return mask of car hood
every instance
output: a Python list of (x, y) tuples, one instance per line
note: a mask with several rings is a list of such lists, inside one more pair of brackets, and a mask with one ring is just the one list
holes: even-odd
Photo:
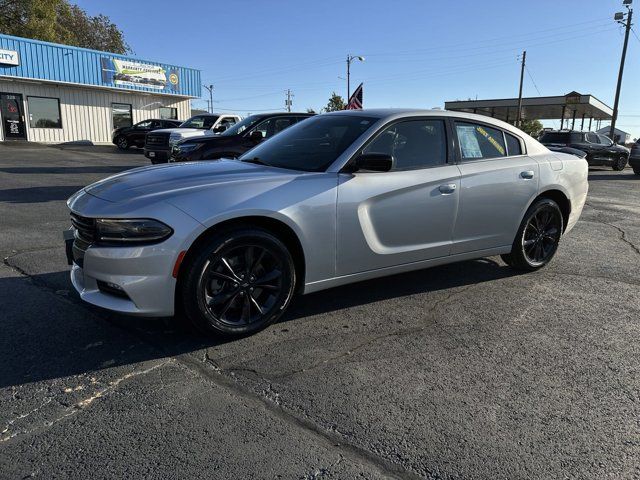
[(271, 181), (295, 176), (297, 172), (232, 160), (223, 160), (215, 162), (190, 162), (144, 167), (135, 169), (115, 175), (88, 186), (83, 190), (91, 195), (112, 202), (123, 202), (148, 198), (159, 200), (191, 191), (209, 188), (219, 184), (260, 182)]

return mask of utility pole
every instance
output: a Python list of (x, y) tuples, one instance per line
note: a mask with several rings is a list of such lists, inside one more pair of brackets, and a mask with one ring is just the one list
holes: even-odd
[[(615, 96), (614, 105), (609, 137), (615, 144), (615, 126), (618, 114), (619, 100), (623, 75), (624, 68), (626, 57), (629, 35), (632, 25), (632, 19), (633, 9), (629, 6), (632, 0), (624, 0), (623, 5), (627, 8), (628, 12), (626, 13), (619, 12), (615, 14), (614, 19), (619, 23), (625, 26), (625, 34), (622, 52)], [(622, 21), (626, 16), (626, 22)]]
[(214, 87), (213, 85), (203, 85), (203, 86), (209, 93), (209, 106), (210, 104), (209, 111), (211, 113), (213, 113), (213, 103), (212, 94)]
[(519, 88), (518, 106), (516, 122), (515, 126), (519, 127), (521, 123), (522, 119), (522, 104), (523, 84), (524, 76), (526, 61), (526, 49), (522, 54), (520, 83)]
[(285, 105), (287, 109), (287, 112), (291, 112), (292, 101), (292, 97), (295, 96), (292, 94), (290, 89), (287, 89), (286, 93), (287, 95), (287, 97), (285, 101)]

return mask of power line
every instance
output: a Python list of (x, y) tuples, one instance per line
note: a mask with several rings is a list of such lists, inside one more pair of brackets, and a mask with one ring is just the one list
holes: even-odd
[(528, 66), (525, 65), (525, 69), (534, 87), (538, 94), (538, 95), (542, 96), (542, 94), (539, 89), (530, 71)]

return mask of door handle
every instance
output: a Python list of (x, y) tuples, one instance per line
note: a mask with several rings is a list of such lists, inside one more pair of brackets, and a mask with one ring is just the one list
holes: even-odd
[(534, 178), (534, 172), (530, 170), (531, 171), (525, 171), (521, 172), (520, 177), (524, 179), (530, 179)]
[(439, 186), (439, 191), (443, 194), (449, 194), (454, 193), (457, 187), (456, 184), (445, 184)]

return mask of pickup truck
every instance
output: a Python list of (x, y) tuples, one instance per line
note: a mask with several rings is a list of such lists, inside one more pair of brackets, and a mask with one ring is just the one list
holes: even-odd
[(214, 135), (221, 133), (235, 124), (240, 121), (240, 117), (235, 115), (221, 114), (200, 114), (192, 117), (176, 128), (161, 129), (150, 132), (145, 136), (144, 154), (153, 164), (160, 163), (166, 163), (169, 159), (172, 147), (180, 141), (186, 138)]

